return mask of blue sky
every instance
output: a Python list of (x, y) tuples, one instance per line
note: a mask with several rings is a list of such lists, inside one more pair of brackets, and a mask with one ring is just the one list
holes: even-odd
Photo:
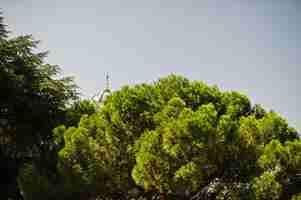
[(224, 90), (237, 90), (249, 96), (253, 103), (259, 103), (282, 114), (292, 125), (301, 129), (301, 108), (297, 102), (301, 102), (300, 81), (299, 77), (301, 60), (300, 52), (301, 46), (301, 3), (297, 0), (229, 0), (225, 1), (205, 0), (93, 0), (86, 1), (73, 0), (1, 0), (1, 7), (4, 13), (5, 21), (14, 35), (27, 34), (32, 34), (37, 40), (41, 40), (40, 49), (50, 51), (47, 61), (52, 64), (57, 64), (61, 66), (64, 75), (71, 75), (75, 77), (84, 97), (90, 97), (104, 87), (106, 71), (111, 75), (112, 88), (116, 90), (123, 85), (154, 81), (160, 77), (173, 73), (179, 74), (195, 80), (204, 80), (210, 85), (215, 84)]

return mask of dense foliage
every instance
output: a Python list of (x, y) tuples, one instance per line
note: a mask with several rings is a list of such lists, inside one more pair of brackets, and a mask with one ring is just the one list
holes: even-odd
[[(2, 173), (12, 174), (2, 167), (8, 164), (8, 159), (15, 161), (15, 167), (19, 173), (14, 174), (10, 180), (17, 181), (22, 193), (14, 197), (10, 194), (15, 192), (2, 189), (6, 195), (2, 199), (10, 198), (31, 200), (46, 199), (68, 200), (121, 199), (203, 199), (207, 200), (238, 199), (253, 200), (262, 199), (301, 200), (301, 141), (296, 130), (290, 126), (278, 113), (265, 110), (261, 105), (252, 105), (248, 97), (236, 91), (221, 91), (215, 86), (210, 86), (200, 81), (191, 81), (181, 76), (169, 75), (150, 84), (141, 84), (130, 87), (125, 86), (109, 95), (101, 105), (89, 100), (77, 101), (70, 104), (70, 99), (76, 96), (73, 83), (68, 79), (55, 79), (58, 68), (44, 63), (42, 54), (33, 53), (36, 43), (28, 36), (9, 39), (2, 33), (0, 48), (0, 85), (1, 89), (0, 104), (1, 111), (0, 122), (1, 160)], [(27, 161), (16, 162), (25, 157)]]
[(48, 151), (52, 141), (52, 129), (60, 124), (64, 122), (68, 102), (77, 97), (76, 88), (70, 77), (62, 78), (56, 78), (59, 71), (59, 66), (46, 64), (43, 60), (47, 53), (39, 53), (36, 49), (37, 42), (33, 40), (31, 36), (21, 36), (14, 38), (8, 38), (7, 32), (1, 18), (0, 19), (0, 118), (0, 139), (1, 183), (1, 199), (6, 199), (10, 196), (20, 196), (16, 182), (16, 178), (21, 165), (25, 162), (34, 160), (39, 163), (48, 164), (47, 160)]
[[(60, 180), (58, 189), (64, 188), (60, 192), (62, 199), (128, 199), (132, 198), (189, 199), (279, 199), (301, 198), (298, 195), (301, 187), (301, 142), (296, 131), (288, 125), (286, 121), (276, 113), (266, 111), (259, 105), (252, 106), (249, 99), (245, 96), (237, 92), (222, 92), (215, 86), (211, 87), (200, 81), (190, 81), (182, 76), (171, 75), (150, 84), (142, 84), (131, 87), (126, 86), (110, 95), (97, 111), (88, 115), (83, 115), (76, 127), (70, 127), (60, 126), (55, 129), (56, 143), (59, 147), (57, 168), (59, 172)], [(27, 192), (31, 194), (33, 199), (38, 199), (36, 180), (32, 179), (31, 186)], [(44, 194), (56, 188), (54, 183), (50, 188), (41, 188)], [(31, 175), (24, 178), (30, 181)]]

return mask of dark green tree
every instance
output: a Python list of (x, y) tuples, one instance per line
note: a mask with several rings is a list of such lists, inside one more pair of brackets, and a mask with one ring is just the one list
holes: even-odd
[(16, 180), (20, 166), (26, 161), (36, 160), (43, 164), (44, 154), (47, 150), (52, 142), (52, 129), (63, 122), (68, 102), (77, 97), (76, 88), (71, 77), (58, 78), (60, 67), (45, 63), (44, 60), (46, 53), (37, 52), (37, 48), (38, 42), (28, 35), (14, 38), (8, 38), (6, 30), (1, 17), (0, 26), (0, 126), (0, 160), (2, 169), (1, 172), (2, 181), (1, 194), (3, 199), (14, 196), (17, 191)]

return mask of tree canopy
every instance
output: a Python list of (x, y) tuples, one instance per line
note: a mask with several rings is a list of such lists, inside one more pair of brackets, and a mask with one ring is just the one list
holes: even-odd
[(266, 111), (260, 104), (252, 106), (248, 97), (238, 92), (232, 91), (221, 91), (215, 86), (210, 86), (200, 81), (190, 81), (182, 76), (170, 75), (150, 84), (141, 84), (130, 87), (126, 86), (108, 96), (103, 105), (93, 113), (83, 116), (77, 126), (69, 127), (61, 126), (55, 129), (56, 136), (58, 143), (62, 144), (58, 153), (58, 170), (62, 178), (61, 183), (65, 193), (64, 199), (84, 199), (88, 198), (115, 199), (145, 198), (178, 199), (281, 199), (298, 198), (301, 186), (300, 170), (301, 166), (301, 143), (297, 131), (288, 125), (287, 121), (278, 114), (272, 111)]
[(44, 62), (46, 54), (37, 52), (38, 43), (30, 36), (21, 36), (10, 39), (0, 16), (0, 147), (1, 177), (7, 177), (2, 180), (1, 199), (51, 200), (142, 199), (156, 199), (167, 200), (171, 199), (214, 200), (230, 199), (257, 200), (262, 199), (301, 200), (301, 141), (297, 131), (278, 113), (267, 110), (258, 104), (253, 105), (247, 96), (237, 91), (222, 91), (216, 86), (210, 86), (201, 81), (191, 80), (175, 74), (160, 78), (152, 83), (145, 83), (124, 87), (111, 93), (100, 105), (90, 100), (78, 100), (76, 86), (70, 77), (58, 78), (60, 67)]
[(9, 188), (1, 188), (1, 195), (7, 195), (4, 193), (10, 193), (11, 184), (15, 185), (16, 175), (21, 163), (25, 160), (41, 157), (43, 151), (52, 141), (52, 129), (63, 122), (65, 117), (65, 111), (70, 100), (77, 98), (76, 87), (71, 77), (57, 78), (60, 69), (58, 66), (45, 63), (44, 60), (46, 53), (37, 51), (38, 42), (33, 39), (31, 35), (19, 36), (14, 38), (8, 37), (6, 29), (1, 16), (0, 21), (0, 119), (0, 156), (2, 171), (1, 169), (2, 177), (11, 176), (3, 179), (3, 184)]

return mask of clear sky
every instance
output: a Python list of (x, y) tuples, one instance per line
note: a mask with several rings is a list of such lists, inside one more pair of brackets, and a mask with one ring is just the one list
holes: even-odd
[(90, 97), (105, 86), (105, 73), (109, 72), (111, 76), (112, 86), (115, 90), (126, 84), (133, 84), (143, 82), (150, 82), (171, 73), (176, 73), (195, 80), (203, 80), (211, 85), (215, 84), (224, 90), (237, 90), (249, 96), (253, 103), (259, 103), (282, 114), (295, 127), (301, 130), (301, 92), (298, 88), (301, 82), (299, 78), (301, 70), (301, 0), (230, 0), (224, 1), (204, 0), (56, 0), (0, 0), (0, 7), (4, 13), (5, 21), (14, 34), (31, 34), (37, 39), (42, 41), (40, 46), (41, 50), (50, 50), (47, 62), (60, 65), (63, 71), (63, 75), (74, 75), (84, 97)]

